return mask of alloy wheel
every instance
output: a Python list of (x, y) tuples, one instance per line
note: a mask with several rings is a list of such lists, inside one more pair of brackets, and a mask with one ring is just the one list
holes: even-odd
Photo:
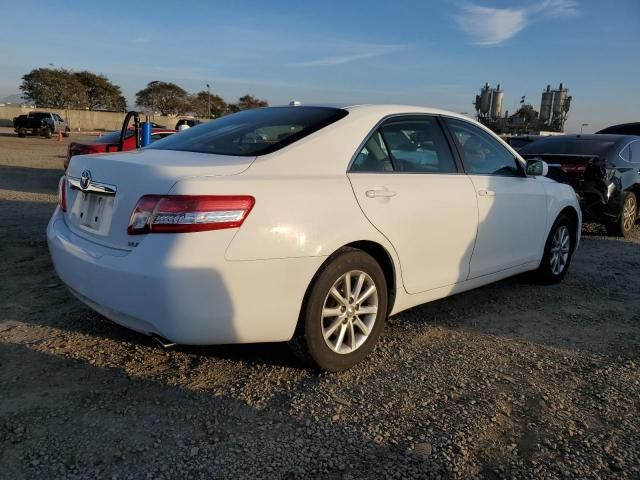
[(563, 271), (568, 263), (570, 248), (570, 232), (566, 225), (561, 225), (556, 231), (553, 238), (550, 251), (550, 265), (553, 275), (560, 275)]
[(623, 211), (623, 225), (624, 231), (629, 231), (634, 226), (637, 214), (637, 206), (635, 196), (629, 195), (626, 200), (624, 204)]
[(379, 303), (377, 288), (372, 278), (366, 272), (353, 270), (344, 274), (335, 281), (325, 299), (322, 311), (322, 334), (326, 344), (333, 352), (341, 354), (348, 354), (353, 352), (363, 345), (371, 333), (377, 316)]

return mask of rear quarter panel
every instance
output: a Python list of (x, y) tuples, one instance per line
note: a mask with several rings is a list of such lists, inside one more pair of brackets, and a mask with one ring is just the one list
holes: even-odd
[(282, 175), (268, 176), (252, 176), (248, 171), (246, 174), (224, 177), (206, 177), (180, 180), (171, 190), (170, 194), (189, 194), (252, 195), (256, 200), (254, 207), (232, 241), (225, 254), (226, 260), (235, 261), (260, 260), (305, 257), (327, 257), (344, 245), (359, 240), (375, 241), (391, 252), (393, 248), (380, 233), (368, 222), (357, 203), (346, 175), (314, 176), (307, 177)]

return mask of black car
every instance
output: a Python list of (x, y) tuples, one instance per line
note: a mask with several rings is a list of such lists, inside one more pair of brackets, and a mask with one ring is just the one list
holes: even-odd
[(523, 147), (540, 139), (546, 137), (539, 135), (516, 135), (518, 136), (513, 136), (505, 138), (505, 141), (513, 148), (517, 151), (520, 151)]
[(594, 221), (605, 224), (611, 234), (627, 237), (633, 228), (638, 218), (638, 202), (640, 198), (640, 137), (627, 135), (614, 135), (594, 134), (592, 135), (569, 135), (549, 137), (541, 139), (522, 148), (519, 152), (524, 159), (541, 158), (549, 165), (549, 177), (561, 182), (571, 184), (579, 198), (585, 221)]
[(640, 136), (640, 122), (631, 122), (633, 123), (628, 123), (611, 126), (596, 132), (598, 134), (606, 134), (629, 135), (633, 135)]

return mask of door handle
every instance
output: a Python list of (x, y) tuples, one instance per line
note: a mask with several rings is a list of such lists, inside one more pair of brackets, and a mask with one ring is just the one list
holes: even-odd
[(381, 197), (385, 197), (387, 198), (392, 197), (396, 195), (396, 192), (391, 191), (386, 189), (373, 189), (371, 190), (367, 190), (365, 193), (366, 197), (371, 198)]
[(495, 196), (495, 191), (489, 190), (479, 190), (478, 193), (479, 196)]

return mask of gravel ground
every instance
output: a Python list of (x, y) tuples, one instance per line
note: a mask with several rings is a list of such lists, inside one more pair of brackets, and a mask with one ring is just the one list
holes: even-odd
[(161, 349), (145, 337), (113, 325), (71, 297), (54, 274), (44, 238), (45, 225), (56, 203), (56, 190), (67, 140), (21, 139), (0, 128), (0, 404), (0, 477), (9, 479), (172, 478), (466, 478), (640, 478), (640, 227), (629, 242), (606, 237), (600, 227), (588, 225), (568, 276), (560, 286), (541, 287), (522, 276), (413, 309), (392, 318), (379, 347), (366, 362), (343, 374), (320, 374), (301, 367), (283, 345)]

